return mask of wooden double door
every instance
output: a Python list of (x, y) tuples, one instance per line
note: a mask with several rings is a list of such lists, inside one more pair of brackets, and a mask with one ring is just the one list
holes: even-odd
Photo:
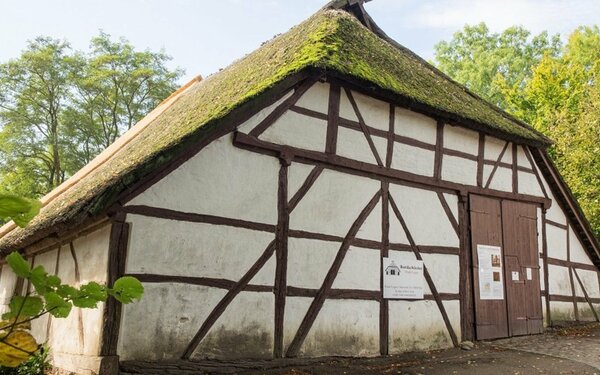
[(537, 238), (537, 206), (533, 204), (492, 198), (475, 195), (470, 195), (470, 210), (473, 275), (476, 338), (480, 340), (539, 333), (543, 332), (543, 322), (540, 285), (539, 260)]

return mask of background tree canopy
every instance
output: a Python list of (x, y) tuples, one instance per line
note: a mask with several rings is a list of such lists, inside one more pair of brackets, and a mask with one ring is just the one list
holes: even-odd
[(576, 197), (591, 223), (597, 237), (600, 237), (600, 84), (600, 33), (598, 27), (580, 27), (573, 32), (563, 45), (558, 35), (550, 36), (545, 32), (535, 36), (523, 28), (511, 27), (500, 33), (491, 33), (484, 23), (474, 26), (465, 26), (463, 30), (456, 32), (451, 41), (442, 41), (435, 46), (435, 65), (443, 71), (478, 94), (525, 121), (555, 141), (550, 151), (557, 166)]
[(138, 51), (125, 39), (113, 40), (104, 32), (91, 40), (88, 52), (74, 51), (67, 42), (45, 37), (39, 37), (30, 42), (19, 58), (0, 64), (0, 183), (4, 190), (24, 196), (39, 197), (58, 185), (88, 162), (157, 105), (177, 87), (177, 80), (182, 74), (181, 69), (170, 70), (165, 66), (170, 57), (163, 52)]

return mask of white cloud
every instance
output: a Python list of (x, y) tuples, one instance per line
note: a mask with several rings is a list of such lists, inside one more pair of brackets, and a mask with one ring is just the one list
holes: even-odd
[(405, 20), (410, 26), (422, 28), (459, 29), (466, 24), (472, 24), (484, 22), (494, 31), (502, 30), (513, 25), (521, 25), (535, 33), (545, 30), (555, 33), (568, 34), (576, 27), (580, 25), (598, 23), (600, 12), (600, 1), (596, 0), (500, 0), (479, 1), (471, 0), (438, 0), (433, 2), (421, 3), (409, 11), (412, 14), (406, 14)]

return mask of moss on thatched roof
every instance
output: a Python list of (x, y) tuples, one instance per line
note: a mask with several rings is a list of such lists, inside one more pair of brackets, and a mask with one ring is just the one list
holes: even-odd
[(134, 183), (171, 160), (192, 140), (197, 141), (236, 108), (265, 92), (286, 78), (307, 69), (316, 69), (341, 76), (351, 77), (370, 86), (424, 105), (531, 144), (544, 145), (548, 143), (546, 138), (482, 100), (474, 96), (411, 53), (395, 47), (366, 28), (351, 14), (343, 10), (323, 9), (290, 31), (275, 38), (225, 69), (190, 87), (171, 105), (153, 120), (117, 153), (71, 187), (50, 201), (35, 220), (25, 229), (14, 229), (0, 240), (0, 250), (22, 246), (61, 230), (77, 226), (88, 218), (103, 214), (121, 192)]

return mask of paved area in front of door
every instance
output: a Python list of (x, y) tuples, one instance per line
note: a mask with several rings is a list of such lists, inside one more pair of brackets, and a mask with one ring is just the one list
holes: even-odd
[(324, 374), (343, 374), (348, 375), (371, 374), (432, 374), (436, 375), (449, 374), (516, 374), (520, 375), (541, 374), (579, 374), (600, 375), (600, 323), (553, 331), (540, 335), (519, 337), (478, 343), (472, 351), (456, 349), (416, 353), (409, 353), (397, 356), (373, 358), (325, 358), (304, 364), (287, 365), (235, 372), (240, 374), (293, 375)]

